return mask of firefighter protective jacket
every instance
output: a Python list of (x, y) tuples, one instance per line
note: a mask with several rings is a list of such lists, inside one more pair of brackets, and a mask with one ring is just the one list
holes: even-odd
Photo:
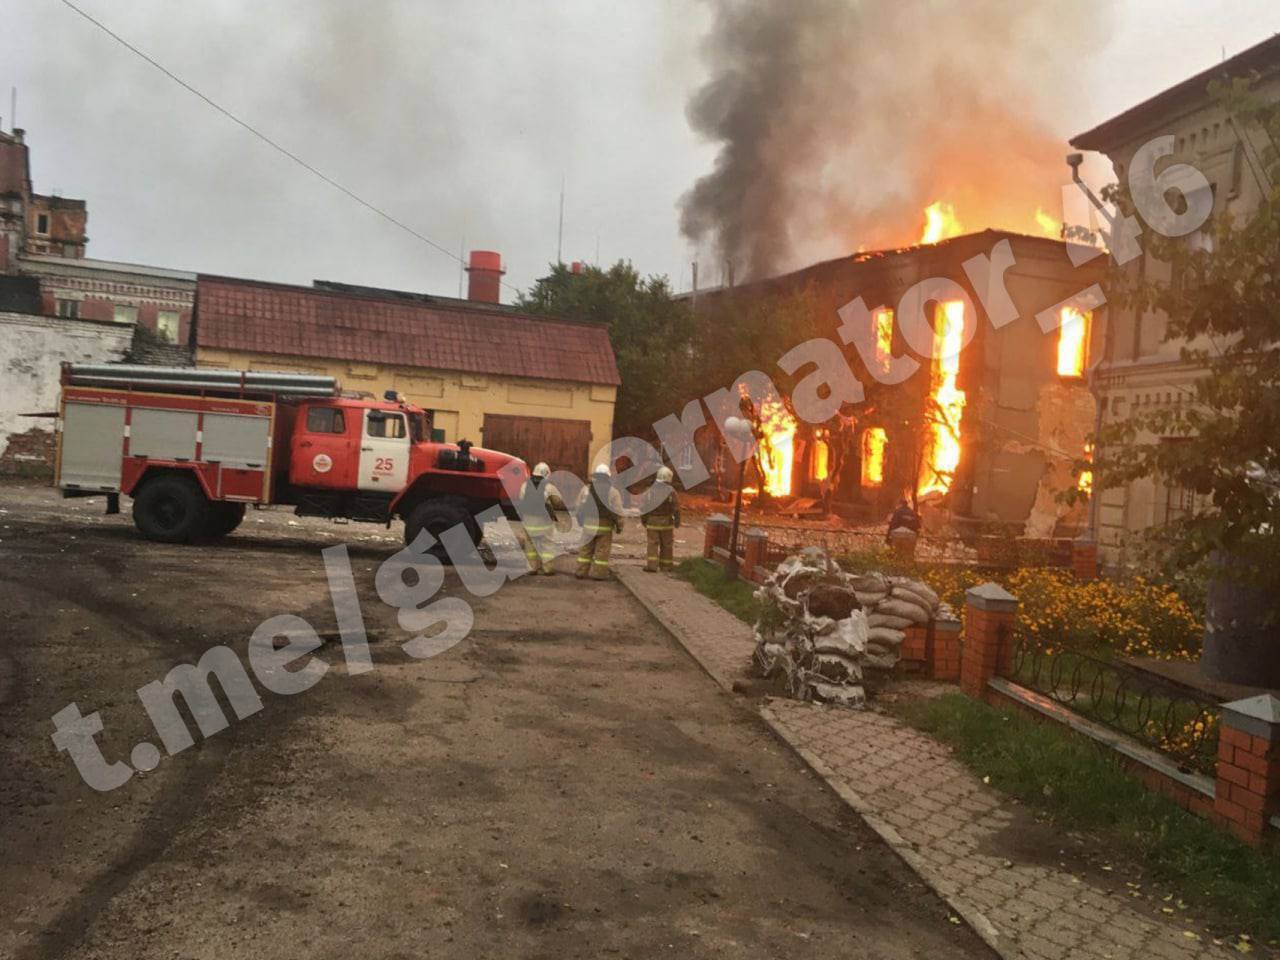
[[(554, 511), (565, 511), (566, 507), (558, 489), (544, 478), (538, 477), (530, 477), (523, 484), (518, 494), (516, 507), (526, 529), (532, 532), (543, 529), (549, 529), (554, 521)], [(543, 520), (544, 513), (547, 519)]]
[(584, 508), (588, 501), (594, 501), (598, 519), (593, 524), (606, 529), (611, 525), (616, 532), (622, 532), (622, 514), (623, 506), (621, 496), (611, 484), (608, 488), (606, 497), (602, 498), (596, 489), (596, 483), (588, 482), (584, 486), (575, 506), (575, 512), (580, 523), (589, 528), (592, 524), (589, 517), (584, 516)]
[(642, 521), (644, 526), (648, 529), (673, 529), (680, 526), (680, 513), (677, 495), (673, 489), (662, 501), (644, 515)]

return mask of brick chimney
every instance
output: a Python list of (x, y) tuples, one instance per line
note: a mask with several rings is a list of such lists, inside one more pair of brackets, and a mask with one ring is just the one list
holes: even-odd
[(474, 250), (470, 253), (468, 269), (468, 300), (491, 303), (501, 303), (501, 277), (505, 272), (502, 267), (500, 253), (494, 251)]

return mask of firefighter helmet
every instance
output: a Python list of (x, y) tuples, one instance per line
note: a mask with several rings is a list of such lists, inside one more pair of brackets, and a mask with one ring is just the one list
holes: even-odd
[(593, 476), (609, 477), (612, 475), (609, 466), (605, 463), (601, 463), (596, 465), (593, 471)]
[(668, 466), (661, 466), (657, 472), (656, 476), (656, 480), (661, 483), (671, 483), (673, 479), (673, 472)]
[(545, 478), (549, 476), (550, 472), (549, 466), (544, 462), (539, 462), (533, 467), (532, 476), (540, 478)]

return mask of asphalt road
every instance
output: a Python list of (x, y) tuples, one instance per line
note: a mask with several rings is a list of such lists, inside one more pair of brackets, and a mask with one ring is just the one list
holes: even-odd
[[(717, 688), (618, 585), (526, 576), (481, 599), (471, 595), (451, 572), (442, 594), (467, 600), (475, 616), (469, 636), (439, 656), (416, 660), (401, 649), (409, 635), (374, 589), (374, 573), (398, 548), (398, 530), (297, 521), (278, 511), (252, 514), (242, 530), (220, 545), (192, 548), (146, 544), (125, 517), (101, 518), (101, 502), (59, 500), (46, 488), (3, 484), (0, 494), (0, 806), (0, 957), (116, 958), (701, 957), (987, 957), (981, 943), (741, 705)], [(247, 637), (268, 616), (298, 614), (322, 632), (336, 628), (320, 549), (347, 542), (371, 643), (373, 669), (354, 673), (335, 641), (318, 651), (329, 671), (308, 691), (285, 697), (259, 688), (263, 709), (198, 742), (109, 793), (90, 789), (51, 740), (53, 714), (72, 702), (103, 719), (99, 743), (107, 760), (128, 760), (135, 743), (157, 739), (135, 691), (221, 643), (247, 662)]]

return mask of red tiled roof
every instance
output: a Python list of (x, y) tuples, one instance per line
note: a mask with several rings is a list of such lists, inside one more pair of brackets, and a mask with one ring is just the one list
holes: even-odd
[(441, 307), (311, 288), (201, 275), (197, 281), (195, 319), (197, 347), (257, 353), (331, 358), (462, 372), (613, 385), (621, 383), (607, 330), (601, 327), (516, 313)]

